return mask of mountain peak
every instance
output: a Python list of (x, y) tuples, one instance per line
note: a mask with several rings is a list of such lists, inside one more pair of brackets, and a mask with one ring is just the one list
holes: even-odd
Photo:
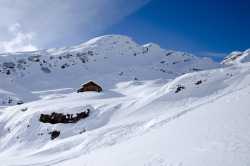
[(127, 36), (119, 35), (103, 35), (105, 36), (96, 37), (82, 44), (84, 46), (102, 45), (103, 44), (114, 44), (120, 41), (120, 42), (124, 41), (122, 42), (133, 42), (131, 38)]
[(250, 49), (247, 49), (247, 50), (243, 52), (235, 51), (233, 52), (225, 58), (224, 59), (221, 63), (224, 64), (238, 64), (248, 62), (250, 62)]

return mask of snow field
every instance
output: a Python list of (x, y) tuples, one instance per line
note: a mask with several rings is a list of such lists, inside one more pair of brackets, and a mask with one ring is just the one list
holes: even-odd
[[(187, 74), (177, 78), (163, 85), (154, 81), (146, 81), (136, 84), (135, 81), (118, 83), (115, 89), (101, 93), (90, 92), (79, 94), (74, 93), (66, 94), (60, 94), (48, 97), (20, 106), (9, 107), (1, 111), (1, 124), (5, 125), (1, 142), (2, 155), (11, 158), (17, 155), (21, 155), (20, 160), (28, 164), (45, 165), (74, 163), (84, 162), (88, 165), (98, 165), (105, 162), (110, 165), (124, 164), (135, 165), (175, 165), (182, 164), (193, 165), (208, 164), (231, 165), (239, 163), (243, 160), (243, 165), (248, 160), (244, 152), (249, 151), (249, 132), (242, 132), (242, 128), (246, 127), (249, 123), (249, 116), (247, 110), (247, 102), (250, 96), (249, 81), (250, 67), (239, 68), (229, 67), (227, 68)], [(74, 124), (44, 124), (38, 121), (40, 113), (50, 113), (54, 111), (65, 113), (75, 113), (88, 108), (92, 111), (89, 117)], [(47, 129), (52, 130), (61, 130), (61, 134), (56, 140), (50, 141)], [(175, 93), (178, 84), (185, 86), (181, 91)], [(105, 156), (106, 153), (111, 158), (102, 157), (94, 160), (95, 156)], [(25, 112), (20, 111), (19, 107), (29, 107)], [(198, 80), (204, 80), (200, 85), (194, 85)], [(87, 130), (84, 134), (79, 134), (83, 129)], [(16, 164), (12, 160), (8, 160), (9, 164)], [(37, 135), (37, 133), (44, 133), (44, 135)], [(236, 107), (240, 106), (239, 113)], [(7, 128), (12, 130), (9, 134)], [(225, 156), (229, 161), (224, 161)], [(15, 152), (14, 155), (9, 149)], [(30, 127), (26, 128), (28, 123)]]

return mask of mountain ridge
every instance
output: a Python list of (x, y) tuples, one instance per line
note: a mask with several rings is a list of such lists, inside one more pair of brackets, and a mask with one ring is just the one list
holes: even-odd
[[(223, 66), (207, 58), (201, 58), (182, 52), (168, 51), (153, 43), (151, 43), (141, 46), (132, 41), (129, 37), (117, 35), (108, 35), (92, 39), (80, 45), (56, 49), (51, 49), (20, 53), (15, 53), (3, 54), (0, 57), (0, 78), (4, 80), (8, 79), (17, 84), (16, 87), (25, 86), (23, 82), (27, 79), (31, 79), (36, 80), (37, 88), (33, 88), (33, 90), (39, 90), (39, 87), (54, 86), (63, 87), (56, 81), (54, 83), (50, 77), (57, 78), (56, 80), (62, 80), (58, 82), (68, 81), (66, 77), (71, 75), (73, 80), (81, 75), (93, 75), (90, 73), (98, 73), (118, 75), (118, 74), (129, 77), (133, 79), (137, 78), (142, 79), (148, 79), (161, 77), (167, 79), (176, 77), (191, 72), (219, 68)], [(7, 104), (11, 97), (14, 102), (14, 98), (5, 94), (1, 94), (0, 100)], [(24, 99), (18, 97), (15, 101), (16, 102)], [(25, 88), (28, 89), (30, 87), (34, 87), (34, 85), (30, 85)], [(95, 80), (92, 76), (89, 80)], [(44, 81), (38, 80), (43, 77)], [(148, 75), (146, 73), (155, 73)], [(89, 81), (84, 79), (84, 82)]]
[(236, 64), (241, 63), (250, 62), (250, 49), (247, 49), (247, 50), (243, 52), (235, 51), (230, 54), (226, 57), (225, 57), (221, 63), (222, 64)]

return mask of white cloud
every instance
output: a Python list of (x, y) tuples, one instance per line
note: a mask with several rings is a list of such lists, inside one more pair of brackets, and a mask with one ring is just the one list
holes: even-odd
[[(19, 28), (21, 23), (22, 32), (33, 32), (36, 34), (36, 38), (32, 38), (32, 44), (40, 48), (47, 48), (80, 44), (85, 41), (103, 32), (108, 27), (112, 26), (143, 6), (151, 0), (55, 0), (51, 1), (45, 0), (36, 0), (31, 2), (23, 0), (9, 0), (7, 1), (0, 1), (0, 10), (2, 14), (0, 16), (0, 34), (1, 38), (0, 40), (5, 41), (10, 38), (10, 34), (6, 32), (6, 27), (8, 27), (8, 32), (15, 33)], [(24, 37), (28, 35), (28, 33), (23, 33)], [(24, 40), (28, 40), (27, 36)], [(9, 27), (10, 23), (13, 26)], [(18, 22), (19, 24), (12, 24)]]
[(8, 32), (14, 33), (18, 33), (18, 32), (21, 27), (22, 26), (18, 23), (13, 23), (15, 24), (11, 24), (8, 29), (10, 31)]
[(5, 41), (1, 41), (0, 44), (0, 51), (3, 52), (10, 52), (27, 51), (32, 51), (37, 50), (37, 47), (31, 44), (30, 42), (34, 37), (35, 36), (33, 32), (24, 33), (20, 32), (21, 25), (18, 23), (14, 23), (16, 24), (11, 24), (8, 29), (9, 33), (14, 37), (9, 40)]

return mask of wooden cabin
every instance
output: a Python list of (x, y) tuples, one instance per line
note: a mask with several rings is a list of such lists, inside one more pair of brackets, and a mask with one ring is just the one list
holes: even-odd
[(91, 81), (87, 83), (82, 86), (83, 87), (79, 89), (78, 88), (77, 93), (88, 91), (94, 91), (101, 92), (102, 90), (102, 88), (97, 84), (92, 81)]

